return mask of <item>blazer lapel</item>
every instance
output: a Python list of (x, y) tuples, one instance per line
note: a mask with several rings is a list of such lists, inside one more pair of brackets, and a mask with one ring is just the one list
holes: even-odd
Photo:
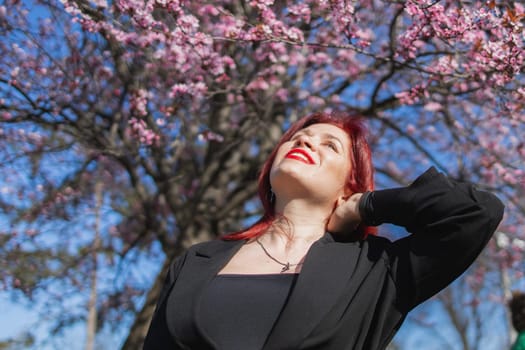
[(189, 290), (195, 297), (195, 292), (202, 290), (203, 285), (217, 274), (220, 270), (238, 250), (244, 243), (244, 241), (221, 241), (217, 240), (198, 245), (193, 249), (190, 248), (185, 264), (185, 266), (179, 279), (183, 280), (185, 290)]
[(358, 286), (352, 286), (350, 291), (347, 287), (354, 271), (360, 252), (359, 243), (336, 243), (328, 233), (322, 238), (313, 244), (308, 253), (296, 284), (287, 303), (270, 334), (263, 349), (298, 349), (301, 343), (307, 336), (322, 320), (336, 302), (344, 290), (351, 294), (355, 293)]
[[(203, 336), (208, 344), (212, 344), (211, 340), (207, 336), (199, 323), (199, 314), (198, 310), (200, 301), (204, 288), (237, 251), (238, 251), (245, 241), (222, 241), (216, 240), (197, 245), (194, 249), (190, 248), (184, 266), (176, 282), (178, 287), (173, 289), (169, 297), (171, 305), (177, 305), (177, 313), (180, 315), (190, 315), (196, 330), (192, 330), (190, 320), (183, 320), (179, 317), (172, 317), (168, 318), (168, 327), (173, 334), (180, 332), (192, 332), (196, 331)], [(207, 349), (212, 346), (202, 346)]]

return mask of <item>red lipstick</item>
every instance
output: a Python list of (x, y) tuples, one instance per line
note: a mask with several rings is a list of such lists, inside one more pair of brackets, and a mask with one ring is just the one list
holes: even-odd
[(307, 164), (315, 164), (315, 162), (308, 152), (303, 149), (299, 148), (295, 148), (291, 150), (286, 154), (285, 158), (289, 158), (301, 161)]

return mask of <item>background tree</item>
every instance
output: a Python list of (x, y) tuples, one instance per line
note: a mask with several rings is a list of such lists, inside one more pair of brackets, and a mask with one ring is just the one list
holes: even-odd
[[(468, 179), (499, 194), (507, 205), (506, 218), (500, 229), (511, 243), (523, 240), (525, 203), (520, 199), (525, 187), (525, 145), (521, 139), (525, 131), (524, 30), (525, 9), (521, 3), (510, 1), (279, 1), (215, 1), (123, 0), (114, 2), (77, 0), (49, 1), (9, 0), (0, 6), (0, 142), (2, 182), (0, 192), (1, 223), (0, 284), (15, 298), (43, 303), (54, 333), (86, 320), (91, 278), (96, 267), (98, 327), (130, 327), (122, 349), (137, 349), (144, 336), (169, 262), (191, 244), (239, 229), (258, 216), (259, 209), (254, 195), (257, 170), (287, 124), (312, 111), (354, 110), (367, 118), (374, 152), (378, 187), (405, 185), (431, 164), (458, 179)], [(518, 282), (519, 261), (525, 247), (513, 243), (499, 250), (493, 242), (487, 256), (494, 262), (471, 273), (483, 282), (497, 281), (502, 270)], [(98, 207), (95, 188), (98, 182), (103, 186), (102, 204)], [(500, 301), (504, 294), (488, 284)], [(100, 232), (99, 242), (94, 246), (95, 232)]]

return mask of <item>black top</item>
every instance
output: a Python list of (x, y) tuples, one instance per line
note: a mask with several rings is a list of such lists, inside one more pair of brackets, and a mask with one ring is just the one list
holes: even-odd
[[(370, 220), (376, 224), (388, 223), (404, 227), (411, 234), (394, 242), (381, 237), (370, 236), (363, 240), (352, 242), (338, 240), (338, 235), (327, 234), (311, 245), (293, 289), (273, 325), (263, 346), (263, 350), (381, 350), (385, 349), (409, 311), (444, 288), (468, 268), (490, 239), (503, 215), (503, 205), (494, 195), (480, 190), (471, 184), (456, 182), (431, 168), (407, 187), (373, 191), (369, 208)], [(173, 262), (160, 295), (156, 311), (144, 343), (144, 350), (184, 350), (188, 349), (211, 350), (216, 348), (204, 329), (199, 315), (203, 291), (245, 242), (216, 240), (195, 245)], [(232, 311), (224, 317), (235, 317)]]
[[(264, 342), (283, 307), (296, 279), (297, 274), (274, 274), (252, 275), (226, 274), (216, 276), (204, 290), (198, 312), (203, 331), (214, 342), (217, 349), (230, 349), (257, 350), (262, 349)], [(170, 309), (170, 303), (166, 306)]]

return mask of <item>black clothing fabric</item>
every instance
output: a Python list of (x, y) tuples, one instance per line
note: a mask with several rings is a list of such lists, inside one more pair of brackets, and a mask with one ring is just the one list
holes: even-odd
[[(411, 234), (394, 242), (382, 237), (370, 236), (361, 241), (339, 242), (336, 235), (326, 234), (311, 246), (305, 258), (303, 266), (292, 291), (264, 344), (263, 350), (293, 349), (360, 350), (384, 350), (409, 311), (444, 288), (465, 271), (480, 253), (496, 229), (503, 215), (503, 205), (493, 194), (479, 190), (471, 184), (454, 182), (432, 167), (407, 187), (374, 191), (370, 199), (373, 210), (371, 221), (378, 223), (389, 223), (405, 227)], [(217, 241), (196, 244), (173, 263), (160, 296), (156, 311), (144, 344), (144, 350), (183, 349), (214, 349), (213, 342), (202, 329), (202, 323), (196, 315), (202, 300), (202, 294), (206, 286), (246, 241)]]
[[(231, 349), (258, 350), (262, 348), (265, 340), (285, 303), (297, 274), (227, 275), (217, 275), (204, 289), (199, 309), (197, 314), (202, 323), (202, 329), (213, 342), (214, 346), (218, 349)], [(168, 304), (168, 309), (177, 306)]]

